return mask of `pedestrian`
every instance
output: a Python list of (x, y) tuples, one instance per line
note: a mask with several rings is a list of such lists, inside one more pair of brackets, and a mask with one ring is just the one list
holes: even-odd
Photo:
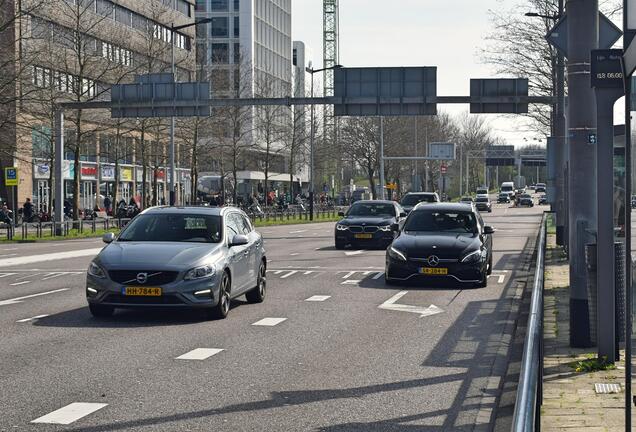
[(34, 212), (33, 205), (31, 201), (31, 198), (27, 197), (23, 206), (23, 216), (25, 221), (30, 222), (32, 220)]
[(109, 216), (111, 213), (111, 208), (112, 202), (110, 198), (110, 196), (106, 196), (103, 201), (105, 211)]
[(0, 222), (11, 224), (12, 222), (12, 213), (5, 204), (4, 204), (0, 210)]

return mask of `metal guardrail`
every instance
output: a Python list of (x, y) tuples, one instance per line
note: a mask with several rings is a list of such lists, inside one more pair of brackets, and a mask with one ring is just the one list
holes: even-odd
[(531, 432), (540, 431), (540, 412), (543, 396), (543, 328), (544, 306), (544, 279), (547, 213), (543, 214), (537, 247), (536, 266), (529, 314), (518, 386), (512, 426), (511, 431), (516, 432)]

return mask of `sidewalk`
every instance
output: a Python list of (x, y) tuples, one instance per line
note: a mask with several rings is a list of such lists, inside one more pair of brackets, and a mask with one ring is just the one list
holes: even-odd
[[(544, 362), (544, 397), (541, 412), (541, 429), (546, 432), (563, 431), (593, 431), (624, 432), (624, 369), (623, 354), (615, 369), (591, 372), (579, 372), (575, 370), (577, 362), (596, 358), (596, 348), (574, 349), (569, 347), (569, 296), (568, 292), (569, 274), (568, 262), (560, 248), (556, 247), (554, 235), (549, 235), (546, 253), (544, 322), (544, 339), (545, 343)], [(600, 394), (595, 391), (595, 384), (617, 384), (619, 393)]]

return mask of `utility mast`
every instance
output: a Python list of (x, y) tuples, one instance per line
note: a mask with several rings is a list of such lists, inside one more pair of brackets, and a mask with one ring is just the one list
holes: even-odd
[[(323, 0), (323, 67), (329, 68), (339, 64), (339, 0)], [(341, 170), (342, 170), (341, 154), (337, 146), (337, 124), (332, 106), (326, 105), (324, 109), (324, 133), (326, 148), (324, 149), (326, 154), (337, 156), (329, 162), (336, 174), (335, 179), (337, 184), (339, 183)], [(324, 96), (334, 96), (334, 69), (324, 71), (323, 81), (324, 91)], [(323, 165), (323, 174), (325, 173)]]

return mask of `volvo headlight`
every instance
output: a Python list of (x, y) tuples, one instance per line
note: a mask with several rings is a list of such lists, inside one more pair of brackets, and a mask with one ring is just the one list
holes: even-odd
[(403, 261), (407, 261), (406, 253), (399, 250), (392, 246), (388, 249), (389, 258), (390, 257), (394, 259)]
[(485, 259), (486, 255), (486, 251), (484, 250), (477, 250), (470, 253), (469, 253), (461, 259), (462, 264), (463, 263), (475, 263), (480, 261), (481, 260)]
[(98, 265), (94, 262), (90, 262), (88, 269), (88, 274), (94, 277), (101, 278), (106, 278), (106, 274), (104, 270)]
[(198, 267), (192, 269), (187, 272), (184, 278), (186, 280), (192, 280), (205, 278), (214, 276), (216, 273), (216, 268), (212, 265), (206, 265)]
[(337, 230), (340, 231), (344, 231), (348, 229), (348, 226), (339, 224), (337, 224), (336, 227)]
[(389, 232), (391, 231), (391, 227), (390, 225), (386, 225), (384, 226), (380, 226), (377, 228), (381, 231), (385, 232)]

